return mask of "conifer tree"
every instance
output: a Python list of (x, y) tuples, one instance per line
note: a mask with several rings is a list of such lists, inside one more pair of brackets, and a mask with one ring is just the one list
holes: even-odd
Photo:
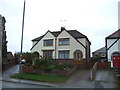
[(2, 17), (2, 57), (6, 57), (7, 55), (7, 43), (6, 38), (7, 38), (6, 34), (5, 25), (6, 21), (4, 17)]

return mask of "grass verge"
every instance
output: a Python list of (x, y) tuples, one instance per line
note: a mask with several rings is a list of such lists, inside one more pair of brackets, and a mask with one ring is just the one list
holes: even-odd
[(45, 82), (56, 83), (62, 83), (67, 81), (68, 79), (68, 77), (59, 76), (53, 75), (37, 74), (27, 74), (23, 73), (25, 74), (16, 74), (10, 77), (12, 78), (23, 79), (37, 81)]

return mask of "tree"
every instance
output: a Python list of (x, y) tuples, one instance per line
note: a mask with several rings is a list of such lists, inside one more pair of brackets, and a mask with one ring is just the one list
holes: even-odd
[(5, 29), (5, 25), (6, 21), (4, 17), (2, 17), (2, 57), (6, 57), (7, 55), (7, 43), (6, 38), (7, 38)]

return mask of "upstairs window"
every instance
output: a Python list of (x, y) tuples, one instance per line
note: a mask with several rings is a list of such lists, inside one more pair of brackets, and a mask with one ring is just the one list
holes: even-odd
[(50, 40), (44, 40), (44, 46), (53, 46), (53, 39), (48, 39)]
[(70, 43), (70, 42), (69, 38), (60, 38), (59, 41), (59, 45), (69, 45)]

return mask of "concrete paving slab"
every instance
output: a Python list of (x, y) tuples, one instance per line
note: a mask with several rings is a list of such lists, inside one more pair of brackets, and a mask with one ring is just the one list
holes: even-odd
[(105, 70), (107, 69), (103, 70), (105, 69), (101, 70), (97, 70), (95, 80), (98, 81), (106, 81), (115, 82), (116, 81), (115, 78), (113, 71), (109, 70)]

